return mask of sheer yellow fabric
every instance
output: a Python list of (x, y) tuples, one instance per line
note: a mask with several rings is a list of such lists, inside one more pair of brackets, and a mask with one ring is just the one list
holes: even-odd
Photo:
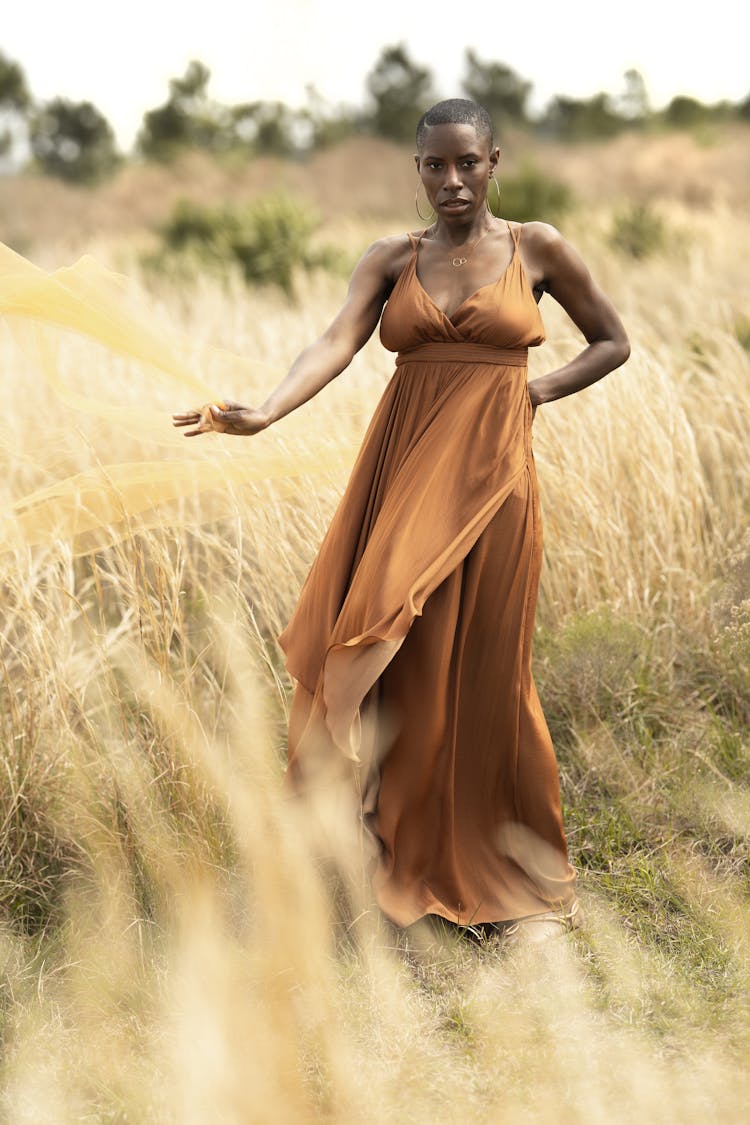
[[(75, 554), (96, 550), (140, 528), (202, 517), (194, 511), (186, 518), (185, 500), (210, 493), (203, 518), (216, 518), (233, 510), (236, 486), (274, 481), (274, 494), (298, 488), (295, 478), (342, 467), (354, 448), (318, 438), (314, 447), (270, 430), (243, 441), (212, 434), (188, 441), (171, 426), (171, 412), (218, 399), (230, 390), (239, 397), (258, 385), (258, 362), (215, 347), (198, 346), (165, 323), (166, 319), (126, 279), (86, 256), (70, 267), (47, 273), (0, 243), (0, 314), (4, 339), (0, 341), (0, 360), (11, 385), (5, 401), (6, 424), (0, 429), (0, 457), (5, 464), (6, 492), (0, 524), (0, 551), (62, 539), (71, 542)], [(275, 371), (268, 389), (279, 379)]]

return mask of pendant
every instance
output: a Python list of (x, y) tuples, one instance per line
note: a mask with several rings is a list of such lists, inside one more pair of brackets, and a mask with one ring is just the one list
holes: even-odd
[(463, 265), (466, 263), (467, 259), (463, 257), (454, 257), (452, 260), (452, 264), (455, 268)]

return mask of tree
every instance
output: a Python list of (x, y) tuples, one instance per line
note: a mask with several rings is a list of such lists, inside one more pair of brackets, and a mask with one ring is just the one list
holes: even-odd
[(568, 140), (600, 139), (610, 137), (622, 130), (626, 122), (614, 109), (608, 94), (601, 92), (588, 99), (575, 99), (559, 95), (553, 98), (541, 120), (543, 130)]
[(109, 122), (93, 104), (88, 101), (77, 103), (61, 98), (56, 98), (42, 105), (31, 117), (29, 135), (32, 152), (38, 166), (46, 173), (72, 182), (89, 183), (96, 181), (111, 173), (119, 163), (114, 134)]
[(300, 122), (297, 114), (283, 103), (278, 101), (257, 101), (232, 106), (230, 111), (233, 146), (278, 155), (291, 155), (298, 149), (297, 134)]
[(465, 59), (467, 70), (466, 76), (463, 81), (463, 89), (467, 96), (485, 107), (499, 129), (506, 120), (516, 123), (523, 123), (527, 121), (526, 103), (532, 88), (532, 83), (522, 79), (508, 66), (499, 62), (482, 62), (470, 47), (466, 52)]
[(31, 105), (31, 98), (23, 71), (19, 65), (0, 51), (0, 158), (11, 152), (15, 136)]
[(310, 147), (314, 149), (324, 148), (348, 138), (355, 133), (361, 124), (359, 120), (360, 115), (354, 110), (343, 106), (333, 107), (324, 99), (314, 85), (308, 83), (306, 87), (307, 107), (303, 112), (308, 127)]
[(207, 88), (211, 72), (201, 61), (191, 60), (183, 77), (170, 80), (168, 100), (162, 105), (146, 113), (135, 145), (144, 156), (159, 160), (169, 160), (181, 149), (188, 147), (199, 148), (214, 152), (232, 147), (232, 133), (229, 112), (209, 98)]
[(677, 95), (672, 99), (663, 112), (664, 119), (667, 124), (678, 129), (687, 128), (693, 128), (704, 123), (710, 117), (710, 107), (691, 96), (685, 95)]
[(0, 51), (0, 106), (12, 108), (21, 111), (27, 110), (31, 103), (31, 99), (23, 72), (20, 66)]
[(618, 101), (618, 112), (632, 124), (643, 124), (651, 115), (651, 105), (645, 81), (640, 72), (634, 68), (630, 68), (624, 74), (625, 88)]
[(382, 136), (401, 141), (413, 139), (417, 122), (432, 97), (432, 76), (428, 69), (416, 65), (409, 57), (405, 45), (385, 47), (366, 81), (367, 90), (374, 104), (371, 120), (374, 131)]

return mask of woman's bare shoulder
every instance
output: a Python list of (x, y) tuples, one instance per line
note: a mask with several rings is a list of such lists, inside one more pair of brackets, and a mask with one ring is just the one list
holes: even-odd
[(516, 225), (522, 230), (519, 242), (524, 264), (537, 285), (560, 275), (586, 269), (577, 251), (556, 227), (546, 222), (534, 221)]
[(394, 281), (402, 271), (412, 251), (412, 242), (408, 233), (397, 234), (385, 236), (374, 241), (363, 254), (360, 262), (376, 270), (389, 280)]
[(512, 224), (521, 231), (521, 242), (531, 249), (542, 251), (551, 250), (565, 243), (565, 239), (558, 229), (549, 223), (541, 221), (528, 221), (530, 222)]
[(403, 234), (383, 237), (370, 244), (359, 258), (350, 276), (348, 293), (368, 301), (378, 297), (383, 301), (387, 299), (394, 286), (397, 279), (408, 261), (411, 244), (408, 234)]

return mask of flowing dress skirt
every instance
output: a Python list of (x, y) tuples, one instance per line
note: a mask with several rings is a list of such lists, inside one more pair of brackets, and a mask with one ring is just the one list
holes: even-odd
[(351, 773), (375, 847), (371, 884), (379, 907), (397, 924), (408, 925), (426, 914), (439, 914), (455, 922), (499, 921), (570, 906), (575, 898), (561, 815), (557, 763), (531, 671), (532, 640), (542, 553), (542, 527), (531, 439), (531, 406), (526, 383), (525, 353), (470, 345), (428, 344), (403, 357), (373, 416), (348, 485), (302, 591), (294, 614), (280, 640), (296, 683), (289, 733), (289, 783), (300, 789)]

